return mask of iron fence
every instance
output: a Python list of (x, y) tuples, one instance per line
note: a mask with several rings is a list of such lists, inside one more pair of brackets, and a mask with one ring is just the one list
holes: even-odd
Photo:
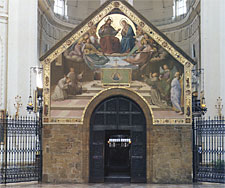
[(193, 122), (193, 169), (194, 181), (223, 183), (225, 183), (225, 118), (218, 117), (213, 119), (195, 118)]
[(21, 117), (15, 118), (6, 116), (0, 119), (0, 139), (1, 143), (0, 148), (0, 183), (13, 183), (18, 182), (37, 181), (41, 181), (42, 175), (42, 145), (41, 141), (42, 133), (42, 124), (40, 118), (35, 118)]

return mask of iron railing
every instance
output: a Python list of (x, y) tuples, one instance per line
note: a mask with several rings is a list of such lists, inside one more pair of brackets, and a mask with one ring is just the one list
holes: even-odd
[(193, 122), (193, 176), (194, 182), (200, 181), (201, 182), (208, 182), (225, 183), (225, 119), (217, 117), (213, 119), (195, 118)]
[(41, 181), (42, 175), (42, 146), (41, 142), (42, 138), (42, 124), (40, 118), (23, 117), (19, 117), (15, 118), (6, 116), (0, 119), (0, 139), (1, 143), (0, 148), (0, 183), (13, 183), (18, 182), (37, 181)]

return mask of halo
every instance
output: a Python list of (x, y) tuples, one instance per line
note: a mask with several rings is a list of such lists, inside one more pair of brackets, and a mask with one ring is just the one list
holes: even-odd
[(110, 16), (106, 16), (108, 17), (105, 17), (104, 21), (106, 22), (108, 22), (106, 21), (110, 19), (112, 23), (113, 21), (113, 20)]
[(124, 22), (128, 23), (128, 20), (126, 18), (122, 18), (119, 23), (120, 23), (121, 27), (122, 25), (122, 21), (126, 21)]
[[(110, 15), (106, 15), (108, 16), (102, 18), (100, 22), (97, 24), (96, 35), (100, 38), (102, 37), (100, 37), (98, 32), (102, 25), (103, 26), (105, 23), (105, 19), (109, 19), (107, 18), (110, 16), (111, 20), (113, 20), (112, 27), (116, 29), (115, 30), (121, 29), (120, 20), (124, 18), (128, 21), (127, 23), (132, 27), (135, 33), (136, 33), (136, 28), (133, 22), (134, 21), (132, 21), (127, 17), (125, 15), (119, 14), (110, 14)], [(117, 37), (121, 40), (122, 39), (121, 32), (120, 32), (115, 36)]]

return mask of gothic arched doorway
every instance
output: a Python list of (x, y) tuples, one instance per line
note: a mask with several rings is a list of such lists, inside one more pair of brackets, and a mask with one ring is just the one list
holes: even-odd
[(140, 182), (146, 182), (146, 119), (142, 110), (138, 104), (129, 98), (122, 96), (113, 96), (102, 101), (95, 109), (92, 114), (90, 122), (90, 151), (89, 182), (121, 181)]

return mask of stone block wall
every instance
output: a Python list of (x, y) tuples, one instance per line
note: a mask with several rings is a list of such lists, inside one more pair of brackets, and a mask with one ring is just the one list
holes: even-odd
[(191, 126), (175, 126), (172, 125), (168, 126), (152, 126), (152, 129), (150, 131), (150, 145), (152, 146), (150, 155), (150, 163), (152, 163), (152, 170), (150, 173), (150, 182), (155, 183), (191, 183), (192, 181), (192, 131)]
[[(147, 177), (148, 183), (192, 183), (192, 131), (191, 126), (185, 126), (179, 125), (155, 126), (151, 125), (147, 130), (147, 152)], [(55, 124), (53, 125), (44, 125), (43, 130), (43, 182), (58, 183), (81, 183), (88, 182), (89, 165), (84, 159), (89, 157), (89, 139), (83, 136), (84, 127), (82, 124), (78, 125)]]
[(82, 136), (81, 131), (82, 125), (67, 125), (55, 124), (53, 125), (44, 125), (43, 130), (43, 182), (58, 183), (79, 183), (83, 182), (82, 175)]

